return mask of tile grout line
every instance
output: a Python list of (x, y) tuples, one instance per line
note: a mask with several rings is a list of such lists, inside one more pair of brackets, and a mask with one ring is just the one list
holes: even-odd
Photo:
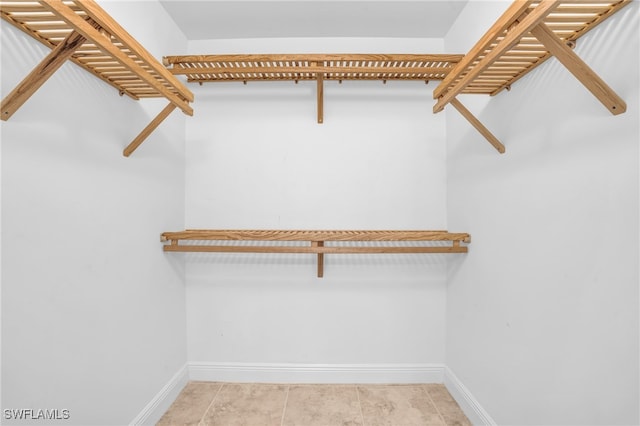
[(284, 402), (282, 415), (281, 422), (281, 426), (284, 426), (284, 422), (287, 404), (288, 404), (288, 397), (289, 393), (290, 385), (287, 385), (286, 389), (285, 400)]
[(210, 410), (221, 391), (222, 389), (225, 385), (225, 383), (221, 383), (221, 385), (216, 393), (213, 398), (211, 402), (203, 414), (198, 424), (198, 426), (200, 426), (204, 425), (204, 420), (209, 410)]
[(363, 426), (366, 426), (365, 423), (362, 409), (362, 405), (359, 393), (359, 386), (357, 385), (355, 386), (356, 390), (356, 393), (358, 401), (359, 409)]
[(429, 399), (433, 405), (442, 421), (443, 425), (447, 426), (447, 423), (444, 418), (440, 411), (440, 410), (434, 400), (430, 394), (429, 390), (427, 385), (423, 385), (423, 387)]

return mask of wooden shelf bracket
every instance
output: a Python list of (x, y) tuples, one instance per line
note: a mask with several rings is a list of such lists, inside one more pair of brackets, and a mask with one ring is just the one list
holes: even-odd
[(464, 117), (489, 141), (497, 151), (501, 154), (505, 152), (505, 146), (482, 124), (460, 101), (456, 98), (452, 98), (449, 103)]
[(168, 117), (168, 116), (177, 106), (173, 103), (169, 103), (152, 121), (149, 125), (147, 125), (137, 137), (123, 150), (123, 155), (128, 158), (138, 147), (159, 125), (163, 121)]
[(559, 38), (555, 34), (545, 23), (540, 23), (530, 30), (532, 34), (586, 87), (614, 116), (626, 112), (626, 103), (565, 43)]
[(63, 65), (86, 40), (85, 36), (75, 31), (73, 31), (62, 41), (44, 58), (20, 84), (1, 101), (0, 108), (1, 114), (0, 118), (4, 121), (8, 120), (55, 72)]
[[(246, 253), (304, 253), (317, 255), (317, 277), (324, 277), (324, 254), (376, 254), (393, 253), (398, 254), (421, 253), (468, 253), (468, 247), (460, 243), (471, 243), (470, 235), (466, 233), (450, 233), (446, 231), (379, 231), (343, 230), (339, 231), (287, 230), (187, 230), (175, 232), (165, 232), (161, 234), (161, 241), (170, 243), (163, 246), (163, 250), (167, 252)], [(282, 242), (299, 242), (306, 241), (309, 245), (283, 245)], [(360, 244), (368, 242), (388, 242), (384, 245), (373, 245)], [(248, 245), (241, 242), (251, 242), (259, 244)], [(441, 242), (450, 242), (452, 245), (442, 245)], [(351, 242), (356, 244), (343, 245), (343, 242)], [(257, 242), (270, 242), (269, 246)]]

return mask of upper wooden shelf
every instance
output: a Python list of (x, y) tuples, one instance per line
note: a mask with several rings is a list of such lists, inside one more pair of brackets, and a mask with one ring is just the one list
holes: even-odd
[(376, 80), (385, 82), (389, 80), (417, 80), (426, 82), (444, 79), (450, 70), (462, 59), (462, 55), (434, 54), (245, 54), (243, 55), (202, 55), (164, 56), (163, 61), (173, 75), (184, 75), (190, 83), (218, 82), (287, 81), (313, 80), (317, 82), (317, 122), (323, 123), (323, 85), (325, 80)]
[(457, 62), (462, 59), (462, 55), (434, 54), (249, 54), (245, 55), (203, 55), (165, 56), (162, 61), (174, 75), (185, 75), (188, 82), (283, 81), (318, 80), (319, 75), (324, 80), (442, 80)]
[(163, 97), (169, 99), (187, 114), (192, 115), (193, 111), (189, 104), (193, 99), (193, 94), (142, 46), (102, 9), (92, 0), (57, 1), (53, 0), (32, 1), (0, 0), (0, 14), (3, 19), (53, 50), (74, 31), (84, 36), (85, 40), (78, 45), (68, 59), (75, 63), (114, 87), (122, 94), (134, 99)]
[[(601, 1), (556, 1), (552, 0), (532, 1), (516, 0), (434, 90), (434, 99), (438, 100), (433, 112), (440, 112), (448, 102), (458, 94), (463, 93), (495, 95), (505, 89), (510, 89), (512, 84), (554, 55), (569, 68), (562, 58), (562, 48), (557, 46), (558, 42), (567, 49), (574, 47), (577, 40), (613, 14), (631, 2), (631, 0)], [(619, 106), (613, 113), (623, 112)]]
[(61, 65), (70, 60), (115, 88), (121, 94), (137, 100), (143, 98), (166, 98), (170, 103), (124, 150), (124, 156), (130, 155), (159, 124), (177, 107), (188, 115), (193, 115), (193, 108), (188, 104), (194, 100), (193, 94), (138, 42), (93, 0), (44, 0), (36, 1), (14, 0), (8, 1), (0, 0), (0, 17), (53, 50), (9, 95), (2, 99), (0, 119), (7, 120), (28, 100)]

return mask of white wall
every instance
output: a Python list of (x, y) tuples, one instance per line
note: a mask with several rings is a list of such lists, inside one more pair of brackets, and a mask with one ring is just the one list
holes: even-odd
[[(70, 418), (65, 424), (123, 424), (130, 423), (186, 362), (184, 267), (182, 260), (164, 256), (159, 239), (160, 232), (184, 226), (184, 116), (177, 112), (170, 116), (130, 158), (123, 157), (121, 151), (164, 106), (164, 101), (149, 100), (138, 102), (118, 95), (117, 91), (70, 62), (62, 67), (8, 122), (2, 122), (2, 375), (2, 409), (69, 409)], [(166, 49), (183, 50), (187, 42), (157, 2), (101, 2), (104, 8), (159, 59)], [(50, 51), (3, 21), (1, 25), (3, 98)]]
[[(431, 86), (413, 83), (326, 82), (324, 125), (315, 123), (315, 83), (229, 84), (194, 86), (196, 116), (187, 120), (176, 112), (127, 160), (121, 150), (164, 105), (163, 101), (132, 102), (73, 65), (66, 65), (6, 123), (2, 121), (2, 408), (69, 408), (74, 424), (119, 424), (131, 421), (187, 360), (194, 362), (404, 364), (446, 362), (499, 424), (638, 424), (638, 7), (637, 2), (582, 40), (576, 50), (628, 101), (628, 113), (614, 118), (559, 65), (551, 61), (499, 97), (462, 99), (507, 145), (507, 154), (500, 156), (455, 112), (431, 115)], [(185, 227), (193, 228), (448, 229), (471, 233), (474, 239), (467, 256), (327, 256), (324, 279), (316, 279), (314, 256), (276, 255), (163, 255), (157, 234)], [(438, 40), (235, 40), (189, 43), (190, 53), (406, 52), (411, 53), (466, 52), (506, 6), (505, 2), (470, 2), (444, 43)], [(181, 53), (188, 44), (156, 2), (102, 2), (103, 7), (156, 56)], [(2, 96), (6, 95), (48, 51), (2, 22), (2, 64)], [(184, 263), (187, 283), (185, 322)]]
[[(194, 87), (197, 115), (187, 123), (186, 223), (188, 228), (251, 229), (445, 229), (445, 117), (430, 114), (432, 84), (389, 81), (386, 85), (376, 82), (325, 82), (324, 124), (316, 124), (315, 82), (251, 83), (212, 83)], [(444, 323), (446, 262), (444, 255), (428, 256), (325, 256), (325, 278), (316, 278), (314, 255), (204, 255), (187, 255), (187, 320), (189, 361), (198, 362), (366, 364), (375, 363), (440, 363), (444, 361)], [(190, 54), (225, 53), (373, 53), (442, 53), (442, 40), (272, 39), (262, 40), (190, 41)]]
[[(490, 99), (464, 96), (460, 99), (506, 144), (506, 154), (500, 155), (453, 110), (447, 108), (447, 185), (449, 227), (470, 232), (473, 240), (467, 258), (450, 262), (447, 301), (447, 363), (498, 424), (638, 424), (638, 367), (638, 254), (639, 138), (638, 67), (638, 2), (634, 3), (579, 41), (575, 51), (627, 102), (628, 112), (614, 117), (555, 60), (550, 61), (513, 86), (511, 91)], [(477, 38), (475, 25), (487, 29), (508, 3), (470, 2), (445, 41), (447, 50), (467, 50)]]

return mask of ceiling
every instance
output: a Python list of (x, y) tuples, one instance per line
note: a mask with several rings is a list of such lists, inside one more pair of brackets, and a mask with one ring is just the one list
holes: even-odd
[(189, 40), (214, 39), (310, 37), (382, 37), (443, 38), (468, 0), (453, 0), (445, 1), (431, 0), (395, 1), (361, 0), (342, 1), (336, 0), (291, 0), (279, 1), (263, 0), (255, 1), (237, 0), (233, 1), (213, 0), (159, 0)]

